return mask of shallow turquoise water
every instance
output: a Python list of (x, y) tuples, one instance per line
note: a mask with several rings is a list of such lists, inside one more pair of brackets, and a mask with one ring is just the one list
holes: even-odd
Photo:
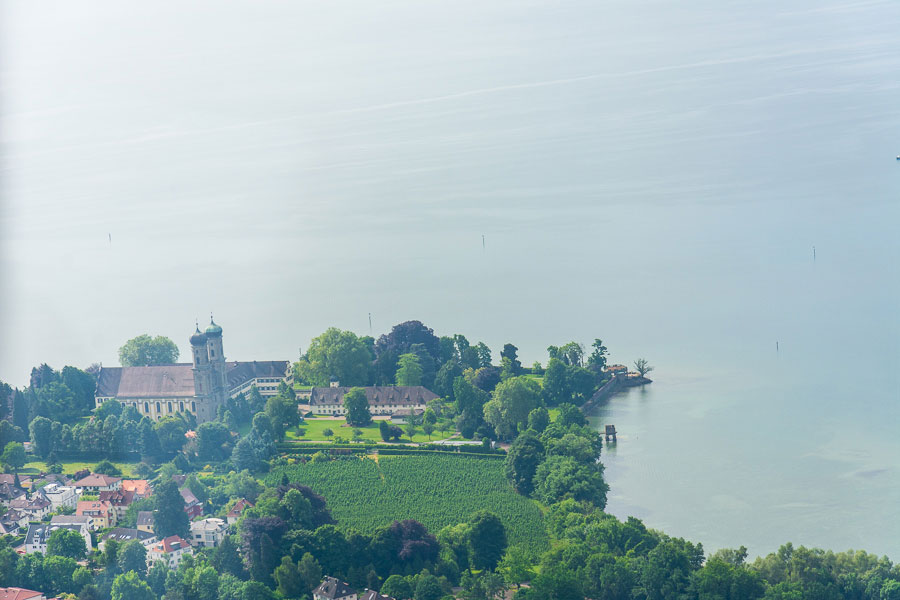
[(496, 349), (513, 341), (524, 361), (545, 360), (547, 345), (602, 337), (619, 362), (645, 356), (658, 367), (652, 387), (612, 400), (599, 418), (615, 422), (624, 436), (604, 457), (613, 489), (609, 508), (714, 547), (747, 544), (754, 553), (768, 552), (787, 540), (836, 548), (862, 547), (900, 559), (900, 441), (898, 222), (900, 218), (900, 40), (897, 2), (527, 2), (421, 1), (120, 3), (5, 0), (0, 5), (0, 134), (2, 138), (0, 240), (0, 379), (22, 385), (34, 364), (114, 364), (120, 343), (144, 331), (173, 337), (186, 349), (194, 319), (215, 311), (229, 359), (292, 359), (330, 324), (368, 334), (371, 312), (376, 335), (403, 319), (420, 318), (441, 333), (461, 332)]

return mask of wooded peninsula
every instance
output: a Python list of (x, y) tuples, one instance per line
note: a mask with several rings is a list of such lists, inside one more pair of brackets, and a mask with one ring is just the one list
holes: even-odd
[(900, 565), (863, 551), (834, 552), (785, 544), (775, 552), (751, 560), (745, 547), (706, 552), (702, 545), (658, 531), (631, 517), (623, 521), (605, 512), (608, 493), (601, 456), (607, 442), (585, 413), (623, 386), (649, 384), (650, 363), (639, 357), (629, 366), (609, 363), (609, 349), (597, 338), (588, 349), (575, 341), (548, 347), (546, 364), (521, 365), (515, 344), (505, 343), (496, 360), (490, 347), (459, 334), (440, 336), (418, 320), (401, 323), (376, 339), (331, 327), (314, 339), (296, 361), (225, 361), (222, 328), (210, 319), (210, 326), (191, 335), (191, 363), (178, 363), (179, 347), (166, 337), (142, 335), (125, 342), (119, 352), (121, 367), (36, 366), (24, 390), (0, 383), (0, 592), (20, 599), (137, 600), (298, 600), (302, 599), (489, 600), (683, 600), (900, 599)]

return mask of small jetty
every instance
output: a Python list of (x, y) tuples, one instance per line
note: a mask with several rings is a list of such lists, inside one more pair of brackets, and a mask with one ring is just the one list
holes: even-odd
[(615, 425), (605, 425), (605, 438), (608, 443), (611, 439), (613, 442), (617, 441), (616, 434), (616, 430)]

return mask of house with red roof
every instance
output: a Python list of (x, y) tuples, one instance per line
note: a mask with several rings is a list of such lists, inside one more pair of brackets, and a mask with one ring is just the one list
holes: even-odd
[(203, 505), (197, 498), (189, 488), (185, 487), (179, 490), (184, 501), (184, 509), (191, 520), (203, 514)]
[(242, 498), (236, 502), (230, 511), (226, 514), (226, 521), (228, 525), (236, 523), (240, 518), (243, 512), (248, 508), (251, 508), (255, 505), (248, 500)]
[(147, 479), (122, 479), (121, 490), (134, 492), (135, 499), (144, 499), (150, 497), (152, 494), (152, 489)]
[(75, 514), (79, 516), (88, 516), (93, 517), (95, 528), (102, 529), (114, 526), (117, 522), (117, 515), (115, 510), (108, 502), (96, 501), (80, 501), (77, 505)]
[(121, 489), (122, 478), (109, 476), (102, 474), (91, 474), (86, 477), (75, 481), (73, 485), (78, 488), (82, 488), (84, 493), (93, 494), (98, 494), (102, 491), (113, 491)]
[(189, 555), (193, 555), (193, 550), (189, 542), (179, 536), (176, 535), (167, 537), (148, 548), (147, 553), (147, 564), (150, 569), (156, 562), (161, 560), (166, 563), (170, 569), (177, 569), (185, 554)]
[(40, 592), (16, 587), (12, 587), (6, 588), (0, 587), (0, 600), (46, 600), (46, 596)]
[(115, 521), (117, 522), (123, 518), (128, 508), (135, 499), (135, 492), (120, 489), (112, 491), (103, 491), (99, 493), (99, 500), (102, 502), (108, 502), (115, 513)]

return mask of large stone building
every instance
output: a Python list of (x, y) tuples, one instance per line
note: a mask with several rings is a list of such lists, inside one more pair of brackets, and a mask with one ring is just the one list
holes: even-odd
[[(439, 397), (435, 393), (422, 386), (371, 386), (362, 388), (367, 398), (370, 412), (373, 416), (382, 415), (393, 415), (399, 413), (424, 412), (428, 402)], [(344, 415), (346, 411), (343, 405), (343, 395), (353, 388), (333, 384), (331, 387), (315, 387), (311, 390), (308, 407), (302, 406), (313, 413), (337, 416)]]
[(139, 413), (154, 420), (180, 412), (190, 412), (197, 417), (198, 423), (216, 419), (218, 408), (224, 405), (227, 398), (248, 393), (254, 384), (263, 396), (275, 396), (279, 382), (293, 383), (289, 361), (228, 362), (225, 358), (222, 337), (222, 328), (211, 319), (209, 326), (202, 333), (198, 327), (190, 339), (192, 363), (137, 367), (102, 367), (99, 374), (95, 399), (97, 407), (107, 400), (113, 399), (136, 408)]

